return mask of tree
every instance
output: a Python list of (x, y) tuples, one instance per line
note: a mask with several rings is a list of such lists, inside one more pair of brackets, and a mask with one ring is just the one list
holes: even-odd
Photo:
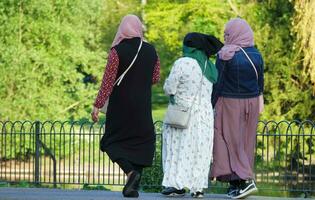
[[(212, 1), (208, 0), (198, 1), (166, 1), (149, 2), (146, 8), (146, 18), (144, 19), (148, 28), (146, 36), (148, 40), (154, 43), (157, 48), (160, 55), (163, 71), (163, 78), (167, 75), (172, 64), (181, 54), (182, 39), (187, 32), (194, 31), (202, 32), (219, 36), (222, 40), (224, 24), (232, 17), (240, 16), (247, 20), (254, 30), (255, 36), (255, 43), (257, 47), (261, 52), (265, 61), (265, 88), (266, 110), (260, 119), (273, 120), (285, 120), (314, 118), (315, 108), (309, 81), (303, 74), (303, 64), (301, 60), (308, 57), (300, 54), (296, 48), (296, 42), (299, 37), (294, 31), (294, 26), (292, 26), (292, 21), (296, 15), (296, 11), (295, 2), (285, 0), (271, 1), (247, 0), (235, 1), (231, 0), (227, 1)], [(309, 29), (305, 41), (313, 41), (307, 38), (311, 37), (312, 29)], [(304, 53), (312, 53), (309, 49), (303, 48)], [(301, 30), (300, 34), (306, 32)], [(315, 10), (310, 8), (311, 11)]]
[(246, 6), (241, 9), (244, 16), (246, 17), (253, 27), (255, 34), (256, 43), (263, 55), (265, 62), (265, 97), (267, 106), (262, 118), (268, 120), (272, 119), (277, 121), (282, 120), (291, 120), (296, 119), (298, 120), (313, 119), (315, 111), (315, 103), (312, 99), (312, 90), (308, 82), (303, 74), (303, 63), (300, 61), (305, 57), (298, 52), (296, 47), (297, 35), (292, 25), (292, 21), (296, 15), (295, 2), (286, 0), (268, 1), (248, 0)]
[(315, 89), (314, 38), (314, 0), (269, 0), (265, 1), (257, 0), (170, 0), (152, 1), (130, 0), (48, 0), (44, 2), (40, 0), (2, 0), (0, 4), (0, 108), (0, 120), (36, 120), (58, 120), (87, 118), (100, 84), (106, 62), (107, 54), (121, 19), (124, 15), (131, 13), (143, 16), (143, 20), (146, 26), (145, 37), (149, 42), (154, 44), (160, 57), (162, 69), (162, 79), (159, 86), (160, 90), (173, 62), (181, 56), (182, 40), (186, 33), (194, 31), (212, 34), (223, 40), (223, 34), (224, 24), (231, 18), (239, 15), (249, 22), (255, 33), (255, 42), (265, 61), (265, 89), (266, 109), (261, 118), (270, 120), (315, 119), (315, 108), (314, 93)]
[(202, 0), (180, 1), (162, 0), (164, 1), (149, 1), (146, 7), (146, 14), (144, 21), (147, 27), (146, 38), (155, 45), (161, 58), (162, 74), (162, 79), (161, 83), (163, 83), (165, 78), (168, 73), (173, 62), (181, 55), (182, 43), (184, 36), (189, 32), (201, 32), (215, 35), (222, 38), (222, 31), (224, 27), (224, 23), (231, 17), (233, 16), (233, 12), (225, 8), (229, 8), (228, 4), (221, 1)]
[(0, 120), (36, 120), (57, 119), (61, 120), (84, 115), (87, 107), (91, 107), (91, 100), (96, 91), (96, 87), (93, 83), (96, 78), (90, 75), (102, 70), (106, 56), (101, 40), (103, 36), (101, 23), (104, 15), (104, 3), (100, 0), (75, 0), (71, 1), (55, 0), (46, 1), (34, 0), (5, 0), (0, 2), (0, 48), (1, 52), (0, 59), (0, 96), (1, 100), (0, 109)]
[(315, 96), (315, 30), (314, 32), (315, 26), (315, 1), (311, 0), (295, 0), (295, 11), (296, 11), (293, 22), (294, 24), (293, 32), (297, 35), (296, 47), (301, 55), (303, 62), (303, 70), (302, 74), (303, 78), (303, 82), (307, 85), (311, 85), (307, 81), (311, 80), (313, 87), (313, 96)]

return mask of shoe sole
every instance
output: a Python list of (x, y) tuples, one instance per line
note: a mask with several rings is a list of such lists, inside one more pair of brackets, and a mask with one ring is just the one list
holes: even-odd
[(138, 198), (139, 197), (139, 193), (137, 191), (133, 191), (128, 194), (124, 195), (122, 195), (126, 198)]
[(193, 196), (193, 198), (200, 198), (200, 199), (205, 197), (202, 195), (198, 195), (200, 196)]
[(126, 184), (123, 190), (123, 192), (122, 192), (124, 197), (130, 197), (130, 194), (137, 190), (134, 190), (132, 187), (131, 189), (131, 185), (133, 185), (138, 181), (139, 181), (141, 177), (139, 173), (138, 172), (135, 176), (133, 181)]
[(244, 198), (251, 194), (251, 193), (256, 192), (259, 190), (255, 187), (256, 188), (253, 188), (245, 192), (238, 196), (233, 197), (233, 196), (230, 198), (235, 199), (239, 199)]
[(198, 195), (194, 193), (191, 193), (191, 197), (194, 198), (204, 198), (204, 194), (200, 193)]
[(182, 194), (172, 193), (167, 195), (163, 194), (163, 195), (169, 197), (181, 197), (185, 195), (185, 193)]

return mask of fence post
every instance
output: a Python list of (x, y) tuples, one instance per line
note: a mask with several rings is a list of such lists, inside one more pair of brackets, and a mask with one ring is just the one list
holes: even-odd
[(41, 163), (39, 163), (40, 155), (40, 123), (39, 121), (35, 121), (35, 184), (38, 185), (39, 185), (40, 181), (40, 168), (39, 164)]

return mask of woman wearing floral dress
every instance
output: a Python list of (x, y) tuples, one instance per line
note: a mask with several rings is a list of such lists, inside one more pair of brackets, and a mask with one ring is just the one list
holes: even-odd
[[(197, 33), (188, 33), (184, 40), (183, 57), (178, 59), (174, 64), (164, 86), (165, 93), (170, 96), (171, 102), (189, 108), (192, 104), (192, 109), (188, 129), (182, 129), (175, 128), (165, 123), (163, 129), (163, 164), (164, 176), (162, 184), (165, 188), (161, 193), (167, 196), (183, 196), (185, 192), (184, 188), (188, 188), (193, 197), (203, 197), (203, 189), (208, 187), (208, 177), (211, 159), (212, 159), (213, 135), (213, 112), (211, 102), (212, 87), (217, 79), (217, 71), (213, 63), (209, 60), (209, 56), (214, 54), (222, 47), (222, 43), (213, 36)], [(207, 64), (204, 71), (205, 63)]]

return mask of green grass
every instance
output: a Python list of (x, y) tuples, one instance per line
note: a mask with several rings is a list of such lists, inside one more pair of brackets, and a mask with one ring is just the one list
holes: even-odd
[[(31, 183), (27, 181), (20, 181), (18, 182), (13, 183), (5, 182), (0, 182), (0, 188), (3, 187), (22, 188), (53, 188), (53, 185), (51, 184), (37, 184)], [(58, 186), (57, 188), (59, 188)]]
[[(122, 191), (123, 187), (124, 186), (114, 185), (100, 185), (80, 184), (57, 184), (57, 188), (60, 189), (69, 190), (74, 189), (91, 190), (95, 190), (114, 191)], [(38, 185), (24, 181), (21, 181), (16, 183), (0, 182), (0, 189), (1, 187), (8, 188), (6, 187), (19, 188), (54, 188), (52, 184), (40, 184)]]
[(6, 182), (0, 182), (0, 188), (3, 187), (10, 187), (10, 184)]
[(153, 88), (152, 99), (152, 108), (153, 120), (156, 121), (161, 120), (161, 122), (164, 118), (164, 117), (168, 102), (168, 98), (164, 93), (164, 92), (161, 87), (158, 88), (156, 87)]
[(111, 190), (107, 188), (103, 185), (94, 185), (84, 184), (82, 189), (85, 190), (102, 190), (109, 191)]
[(156, 109), (155, 108), (152, 112), (153, 116), (153, 121), (163, 121), (166, 109), (167, 108), (161, 107)]

